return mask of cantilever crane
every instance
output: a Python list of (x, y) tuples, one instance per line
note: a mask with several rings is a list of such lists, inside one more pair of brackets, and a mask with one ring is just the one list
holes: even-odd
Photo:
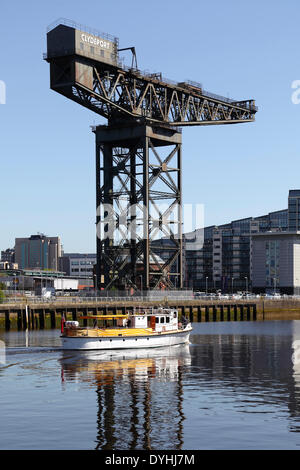
[[(109, 288), (113, 287), (122, 288), (130, 286), (142, 288), (182, 287), (181, 146), (181, 131), (179, 127), (195, 125), (211, 125), (253, 122), (257, 111), (254, 100), (233, 100), (204, 91), (201, 85), (195, 82), (172, 82), (157, 74), (144, 73), (138, 70), (134, 48), (118, 49), (118, 39), (65, 20), (59, 20), (48, 28), (46, 60), (50, 63), (51, 88), (57, 92), (108, 119), (108, 126), (98, 126), (93, 129), (96, 136), (96, 150), (97, 260), (96, 281), (97, 287)], [(117, 51), (129, 49), (134, 53), (131, 68), (121, 65)], [(159, 155), (160, 146), (171, 148), (167, 155)], [(177, 215), (170, 220), (170, 213)], [(164, 201), (163, 208), (158, 201)]]

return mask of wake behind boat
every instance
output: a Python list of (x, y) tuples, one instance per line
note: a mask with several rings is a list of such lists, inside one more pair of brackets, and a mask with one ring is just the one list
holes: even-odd
[(148, 309), (135, 309), (133, 312), (126, 315), (104, 315), (82, 316), (81, 319), (86, 320), (92, 319), (94, 323), (92, 327), (88, 326), (81, 327), (77, 321), (68, 321), (62, 320), (61, 333), (62, 343), (63, 349), (82, 350), (123, 349), (131, 349), (170, 346), (189, 342), (189, 337), (192, 327), (184, 318), (179, 322), (177, 310), (165, 308), (152, 308)]

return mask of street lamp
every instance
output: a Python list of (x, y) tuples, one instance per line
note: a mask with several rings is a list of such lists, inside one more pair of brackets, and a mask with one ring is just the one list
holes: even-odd
[(246, 283), (246, 295), (248, 292), (248, 277), (245, 277)]
[(138, 276), (140, 277), (140, 291), (142, 294), (143, 288), (143, 275)]
[(232, 295), (233, 293), (233, 282), (235, 278), (233, 276), (232, 278)]
[(17, 274), (15, 273), (13, 273), (14, 279), (14, 289), (15, 303), (16, 301), (16, 278)]
[(274, 290), (274, 295), (276, 291), (276, 279), (274, 276), (273, 280)]
[(206, 296), (208, 292), (208, 276), (206, 276)]

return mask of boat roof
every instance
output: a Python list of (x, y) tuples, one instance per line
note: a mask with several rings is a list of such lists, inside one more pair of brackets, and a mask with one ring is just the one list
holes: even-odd
[(89, 315), (81, 316), (78, 318), (83, 319), (102, 319), (106, 320), (122, 318), (120, 319), (126, 319), (128, 318), (128, 314), (126, 315), (121, 315), (115, 314), (117, 315)]
[(104, 315), (106, 314), (98, 315), (84, 315), (79, 317), (79, 319), (101, 319), (105, 320), (122, 319), (126, 319), (130, 316), (142, 316), (165, 315), (171, 314), (174, 310), (176, 311), (176, 309), (169, 309), (163, 308), (159, 307), (161, 308), (153, 309), (144, 309), (141, 311), (134, 311), (133, 313), (121, 314), (110, 314)]

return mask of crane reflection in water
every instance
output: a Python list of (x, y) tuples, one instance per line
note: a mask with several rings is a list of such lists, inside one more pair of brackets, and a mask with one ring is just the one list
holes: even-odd
[(188, 345), (177, 345), (172, 347), (134, 351), (111, 352), (97, 351), (64, 352), (61, 362), (61, 375), (64, 382), (77, 380), (87, 382), (95, 388), (97, 399), (97, 424), (96, 449), (116, 449), (121, 450), (167, 448), (181, 449), (183, 444), (183, 423), (185, 418), (183, 411), (183, 382), (185, 367), (191, 364), (191, 357)]

